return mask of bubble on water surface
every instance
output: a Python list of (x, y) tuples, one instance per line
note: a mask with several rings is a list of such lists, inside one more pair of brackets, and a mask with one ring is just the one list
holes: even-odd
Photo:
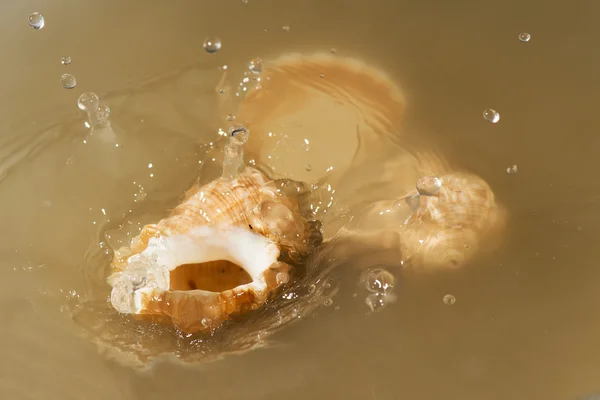
[(367, 290), (373, 293), (383, 293), (394, 288), (395, 284), (395, 278), (393, 274), (382, 268), (376, 268), (367, 272), (365, 279), (365, 286)]
[(483, 118), (493, 123), (497, 123), (500, 119), (500, 114), (496, 111), (493, 109), (487, 109), (483, 111)]
[(256, 58), (252, 59), (249, 63), (249, 69), (252, 73), (256, 74), (260, 74), (261, 73), (263, 69), (262, 62), (261, 58)]
[(456, 300), (456, 299), (453, 295), (449, 294), (448, 294), (443, 297), (443, 303), (447, 305), (451, 305), (455, 304)]
[(526, 42), (530, 41), (531, 37), (532, 36), (528, 33), (524, 32), (518, 35), (518, 39), (522, 42)]
[(61, 57), (61, 63), (64, 65), (69, 65), (71, 62), (71, 58), (68, 56), (64, 56), (66, 57)]
[(518, 168), (516, 164), (507, 168), (506, 170), (508, 174), (516, 174), (518, 172)]
[(420, 177), (417, 182), (416, 188), (419, 194), (425, 196), (434, 196), (438, 193), (441, 188), (442, 184), (441, 180), (437, 177), (433, 176), (429, 176), (425, 177)]
[(203, 45), (204, 49), (209, 53), (214, 53), (221, 49), (221, 45), (222, 47), (221, 39), (215, 36), (209, 36), (204, 40)]
[(74, 76), (70, 74), (63, 74), (60, 79), (61, 83), (65, 89), (73, 89), (76, 85), (76, 80)]
[(37, 12), (33, 12), (35, 13), (30, 14), (29, 19), (28, 17), (29, 25), (32, 27), (37, 30), (44, 28), (45, 22), (44, 18), (42, 14)]
[(99, 105), (99, 98), (95, 93), (91, 92), (86, 92), (81, 95), (78, 99), (78, 106), (81, 110), (85, 111), (89, 111), (97, 109)]

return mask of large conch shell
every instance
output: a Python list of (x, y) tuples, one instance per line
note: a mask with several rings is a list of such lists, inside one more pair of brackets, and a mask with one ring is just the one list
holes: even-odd
[[(506, 220), (506, 211), (496, 200), (493, 190), (483, 178), (452, 166), (437, 152), (415, 146), (401, 127), (407, 102), (400, 87), (385, 73), (355, 58), (321, 52), (311, 54), (288, 54), (263, 62), (261, 85), (249, 92), (236, 112), (237, 119), (254, 132), (246, 148), (256, 159), (273, 166), (276, 174), (313, 183), (323, 178), (323, 171), (334, 171), (325, 181), (336, 189), (336, 202), (362, 223), (341, 226), (336, 220), (323, 220), (324, 234), (331, 244), (322, 246), (323, 250), (340, 249), (340, 258), (379, 251), (396, 251), (398, 260), (411, 260), (413, 265), (452, 267), (461, 266), (480, 251), (497, 245)], [(417, 186), (418, 180), (437, 178), (440, 186), (435, 193), (418, 193)], [(287, 143), (309, 143), (311, 148), (300, 152), (297, 146), (281, 146), (270, 137), (277, 132), (283, 132)], [(305, 168), (307, 158), (312, 167)]]
[(116, 251), (111, 267), (112, 273), (108, 280), (112, 287), (111, 300), (113, 307), (122, 313), (170, 321), (183, 332), (191, 333), (216, 327), (230, 317), (260, 307), (274, 290), (288, 281), (290, 264), (281, 260), (293, 262), (303, 258), (321, 239), (318, 223), (309, 220), (297, 199), (280, 193), (280, 189), (257, 170), (248, 167), (232, 178), (222, 177), (204, 186), (195, 186), (188, 191), (184, 201), (175, 208), (170, 216), (152, 225), (146, 225), (129, 246)]

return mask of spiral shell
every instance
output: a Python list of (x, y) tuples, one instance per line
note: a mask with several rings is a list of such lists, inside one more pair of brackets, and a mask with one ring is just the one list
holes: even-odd
[(160, 320), (170, 320), (179, 328), (186, 332), (193, 332), (214, 327), (229, 317), (260, 307), (267, 299), (270, 293), (287, 280), (289, 265), (279, 260), (284, 256), (291, 260), (299, 260), (321, 241), (319, 225), (310, 220), (310, 214), (303, 209), (297, 198), (281, 194), (275, 183), (254, 168), (247, 168), (233, 180), (221, 178), (202, 186), (196, 186), (188, 190), (181, 204), (174, 208), (171, 214), (157, 223), (145, 226), (139, 235), (132, 240), (130, 246), (117, 250), (111, 267), (113, 272), (108, 280), (113, 288), (111, 299), (113, 306), (122, 313), (150, 316)]

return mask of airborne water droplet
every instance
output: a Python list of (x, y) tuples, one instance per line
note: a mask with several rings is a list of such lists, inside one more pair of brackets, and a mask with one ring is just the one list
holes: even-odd
[(518, 168), (516, 164), (507, 168), (506, 170), (508, 174), (516, 174), (518, 172)]
[(231, 121), (230, 122), (235, 120), (236, 118), (235, 114), (228, 114), (226, 118), (227, 121)]
[(286, 25), (285, 24), (282, 28), (283, 31), (285, 32), (289, 32), (290, 30), (290, 26)]
[(29, 19), (28, 17), (29, 25), (32, 27), (37, 30), (44, 28), (45, 22), (44, 18), (42, 14), (37, 12), (33, 12), (35, 13), (30, 14)]
[(68, 56), (66, 56), (61, 58), (61, 63), (64, 65), (69, 65), (71, 62), (71, 58)]
[(221, 49), (221, 45), (222, 47), (221, 39), (217, 37), (213, 36), (209, 36), (204, 40), (203, 45), (204, 49), (209, 53), (214, 53)]
[(483, 111), (483, 118), (493, 123), (497, 123), (500, 119), (500, 114), (496, 111), (493, 109), (487, 109)]
[(240, 144), (243, 144), (247, 142), (249, 136), (249, 132), (248, 131), (243, 125), (238, 124), (231, 126), (228, 130), (228, 134), (231, 138), (235, 138)]
[(526, 42), (530, 41), (531, 37), (532, 36), (528, 33), (524, 32), (518, 35), (518, 39), (522, 42)]
[(97, 109), (99, 105), (99, 98), (95, 93), (91, 92), (86, 92), (81, 95), (78, 99), (78, 106), (81, 110), (86, 111), (91, 111)]
[(61, 83), (65, 89), (73, 89), (76, 85), (76, 80), (74, 76), (70, 74), (63, 74), (60, 79)]

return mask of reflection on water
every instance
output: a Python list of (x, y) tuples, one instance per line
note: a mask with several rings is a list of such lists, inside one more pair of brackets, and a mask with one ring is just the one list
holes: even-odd
[[(150, 41), (166, 53), (148, 62), (146, 45), (97, 48), (112, 65), (88, 65), (93, 74), (73, 70), (79, 92), (63, 90), (56, 82), (68, 61), (49, 72), (48, 87), (78, 95), (92, 89), (101, 96), (77, 113), (50, 124), (7, 129), (0, 150), (0, 219), (4, 224), (0, 266), (4, 353), (0, 368), (0, 394), (7, 398), (82, 398), (149, 399), (191, 395), (222, 398), (325, 398), (574, 399), (599, 390), (597, 375), (599, 325), (594, 318), (598, 303), (597, 204), (600, 188), (594, 181), (598, 123), (594, 113), (599, 85), (596, 72), (600, 59), (586, 48), (595, 34), (596, 3), (546, 4), (541, 16), (536, 1), (391, 4), (300, 2), (281, 3), (251, 1), (215, 6), (174, 2), (166, 9), (142, 8), (107, 2), (97, 16), (104, 40), (122, 43), (124, 38), (161, 32)], [(113, 249), (127, 243), (144, 225), (162, 219), (194, 182), (208, 182), (221, 174), (223, 134), (231, 123), (245, 123), (238, 106), (257, 85), (270, 54), (333, 48), (336, 55), (353, 54), (387, 70), (407, 88), (408, 106), (401, 131), (404, 138), (370, 153), (359, 153), (349, 174), (341, 175), (343, 157), (356, 143), (332, 143), (306, 115), (306, 136), (287, 129), (264, 130), (264, 152), (247, 158), (250, 164), (275, 175), (289, 170), (309, 181), (312, 206), (333, 246), (314, 254), (303, 278), (289, 283), (276, 299), (257, 312), (229, 322), (210, 335), (189, 337), (167, 326), (135, 321), (116, 313), (108, 304), (109, 287), (105, 282)], [(376, 236), (348, 242), (332, 236), (342, 226), (373, 230), (395, 222), (364, 217), (389, 214), (406, 221), (419, 206), (419, 196), (393, 200), (409, 192), (436, 192), (435, 179), (418, 189), (412, 158), (421, 148), (447, 157), (451, 165), (481, 175), (511, 212), (504, 246), (468, 261), (466, 267), (455, 271), (402, 268), (398, 255), (363, 250), (382, 238)], [(88, 85), (91, 76), (137, 58), (144, 71), (179, 52), (189, 54), (194, 66), (175, 70), (176, 64), (161, 64), (173, 72), (112, 92)], [(30, 27), (18, 21), (39, 42), (61, 18), (50, 10), (29, 16)], [(93, 57), (46, 41), (52, 65), (64, 51), (80, 64)], [(195, 22), (204, 16), (227, 16), (227, 31)], [(26, 105), (18, 114), (42, 120), (41, 112), (17, 95), (13, 104)], [(202, 39), (217, 34), (224, 39), (218, 52), (207, 54)], [(145, 372), (133, 370), (159, 354), (171, 355)], [(323, 124), (356, 133), (356, 121), (334, 125), (339, 113)], [(336, 75), (315, 69), (310, 77), (327, 86)], [(156, 14), (154, 21), (177, 21), (172, 24), (141, 23)], [(191, 367), (174, 361), (207, 361)], [(316, 156), (325, 148), (333, 149), (329, 157)], [(32, 50), (41, 69), (40, 52)], [(202, 54), (212, 61), (197, 63)], [(6, 92), (16, 88), (7, 80)]]

